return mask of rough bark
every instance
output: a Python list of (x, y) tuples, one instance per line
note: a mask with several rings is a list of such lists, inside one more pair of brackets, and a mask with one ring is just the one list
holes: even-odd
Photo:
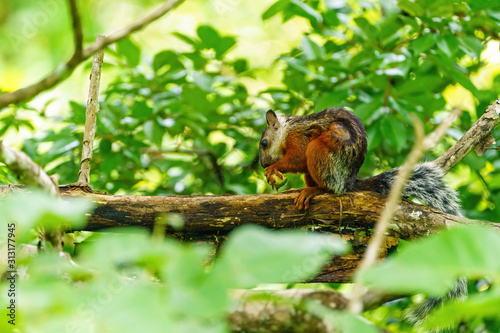
[[(119, 226), (130, 226), (152, 228), (159, 213), (171, 213), (180, 214), (184, 220), (184, 228), (179, 232), (168, 226), (166, 235), (183, 240), (204, 240), (216, 235), (225, 235), (238, 226), (248, 223), (253, 223), (273, 229), (286, 229), (308, 227), (313, 230), (346, 234), (354, 232), (350, 229), (368, 230), (373, 227), (386, 201), (386, 197), (379, 193), (367, 191), (338, 195), (324, 194), (313, 199), (311, 208), (307, 211), (299, 211), (293, 203), (295, 194), (227, 195), (213, 196), (207, 195), (187, 196), (116, 196), (92, 192), (88, 187), (68, 186), (60, 186), (62, 197), (79, 196), (87, 196), (98, 205), (84, 229), (92, 231)], [(460, 223), (481, 223), (462, 217), (455, 216), (405, 200), (399, 206), (389, 228), (391, 235), (405, 239), (409, 239), (427, 235), (446, 226), (450, 226)], [(486, 222), (497, 228), (495, 223)]]

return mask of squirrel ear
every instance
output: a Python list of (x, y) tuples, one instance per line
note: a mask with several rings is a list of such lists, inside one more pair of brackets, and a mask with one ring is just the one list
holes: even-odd
[(268, 124), (270, 126), (276, 126), (274, 125), (279, 123), (278, 122), (277, 116), (274, 111), (270, 110), (268, 110), (266, 114), (267, 125)]

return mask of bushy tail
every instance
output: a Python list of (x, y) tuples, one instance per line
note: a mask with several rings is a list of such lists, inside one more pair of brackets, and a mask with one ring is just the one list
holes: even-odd
[[(444, 172), (432, 162), (415, 165), (414, 171), (402, 193), (403, 197), (412, 199), (416, 199), (423, 204), (450, 214), (458, 216), (463, 216), (459, 198), (456, 191), (450, 188), (443, 180)], [(422, 302), (409, 310), (406, 314), (406, 320), (415, 325), (421, 324), (432, 310), (446, 301), (452, 299), (463, 299), (468, 295), (467, 286), (467, 280), (464, 278), (460, 278), (452, 290), (447, 294), (440, 298), (432, 297), (426, 299)], [(399, 168), (395, 168), (371, 178), (359, 180), (357, 185), (359, 190), (374, 190), (380, 193), (388, 194), (396, 176)]]
[[(451, 300), (463, 300), (468, 296), (467, 281), (465, 278), (461, 277), (457, 282), (452, 290), (446, 295), (440, 298), (436, 297), (431, 297), (427, 298), (423, 301), (415, 306), (410, 308), (405, 314), (405, 319), (410, 323), (417, 326), (423, 323), (431, 311), (438, 306), (442, 305), (444, 301)], [(445, 332), (447, 329), (440, 331), (441, 332)]]
[[(443, 171), (432, 162), (415, 165), (414, 171), (402, 193), (402, 197), (416, 199), (425, 205), (453, 215), (462, 216), (462, 212), (459, 199), (457, 193), (446, 184), (443, 179)], [(396, 176), (400, 168), (395, 168), (370, 178), (358, 181), (358, 188), (361, 190), (373, 190), (384, 194), (388, 194)]]

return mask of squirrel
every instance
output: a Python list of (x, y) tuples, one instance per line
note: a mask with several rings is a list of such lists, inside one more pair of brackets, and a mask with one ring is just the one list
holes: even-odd
[[(395, 168), (368, 179), (358, 179), (358, 174), (367, 152), (367, 134), (361, 120), (352, 112), (342, 108), (331, 108), (306, 116), (278, 116), (272, 109), (266, 112), (267, 126), (262, 135), (259, 146), (259, 157), (261, 165), (265, 168), (265, 177), (272, 187), (276, 181), (273, 175), (283, 179), (282, 173), (302, 173), (307, 187), (300, 189), (294, 203), (300, 209), (309, 209), (310, 201), (314, 196), (325, 193), (341, 194), (350, 192), (370, 190), (384, 194), (388, 194), (396, 176), (399, 168)], [(426, 205), (453, 215), (463, 216), (457, 193), (443, 181), (444, 172), (432, 162), (417, 164), (401, 195), (406, 198), (414, 198)], [(407, 315), (407, 319), (414, 324), (419, 324), (433, 308), (448, 299), (464, 298), (467, 294), (467, 279), (460, 278), (454, 288), (443, 298), (428, 298), (413, 309)]]
[[(368, 179), (358, 179), (358, 173), (363, 163), (367, 150), (367, 133), (361, 121), (353, 112), (340, 108), (330, 108), (307, 116), (278, 116), (270, 109), (266, 114), (267, 126), (261, 137), (259, 148), (259, 157), (261, 165), (265, 168), (265, 176), (271, 187), (275, 182), (273, 174), (283, 179), (282, 173), (302, 173), (307, 187), (301, 189), (295, 200), (296, 206), (300, 209), (308, 209), (310, 201), (314, 196), (324, 193), (342, 194), (348, 192), (372, 190), (383, 194), (388, 194), (399, 169), (395, 168)], [(444, 183), (442, 170), (432, 162), (417, 164), (402, 194), (406, 198), (416, 198), (426, 205), (450, 214), (462, 216), (461, 208), (457, 193)]]

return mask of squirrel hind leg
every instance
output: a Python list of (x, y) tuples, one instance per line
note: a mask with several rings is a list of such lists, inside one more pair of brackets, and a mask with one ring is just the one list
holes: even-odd
[(310, 206), (310, 200), (316, 196), (322, 194), (326, 193), (329, 191), (328, 190), (318, 187), (307, 187), (302, 189), (295, 199), (294, 203), (298, 208), (300, 210), (308, 210)]
[(307, 188), (308, 187), (317, 187), (318, 185), (317, 183), (309, 173), (305, 173), (304, 176), (304, 180)]

